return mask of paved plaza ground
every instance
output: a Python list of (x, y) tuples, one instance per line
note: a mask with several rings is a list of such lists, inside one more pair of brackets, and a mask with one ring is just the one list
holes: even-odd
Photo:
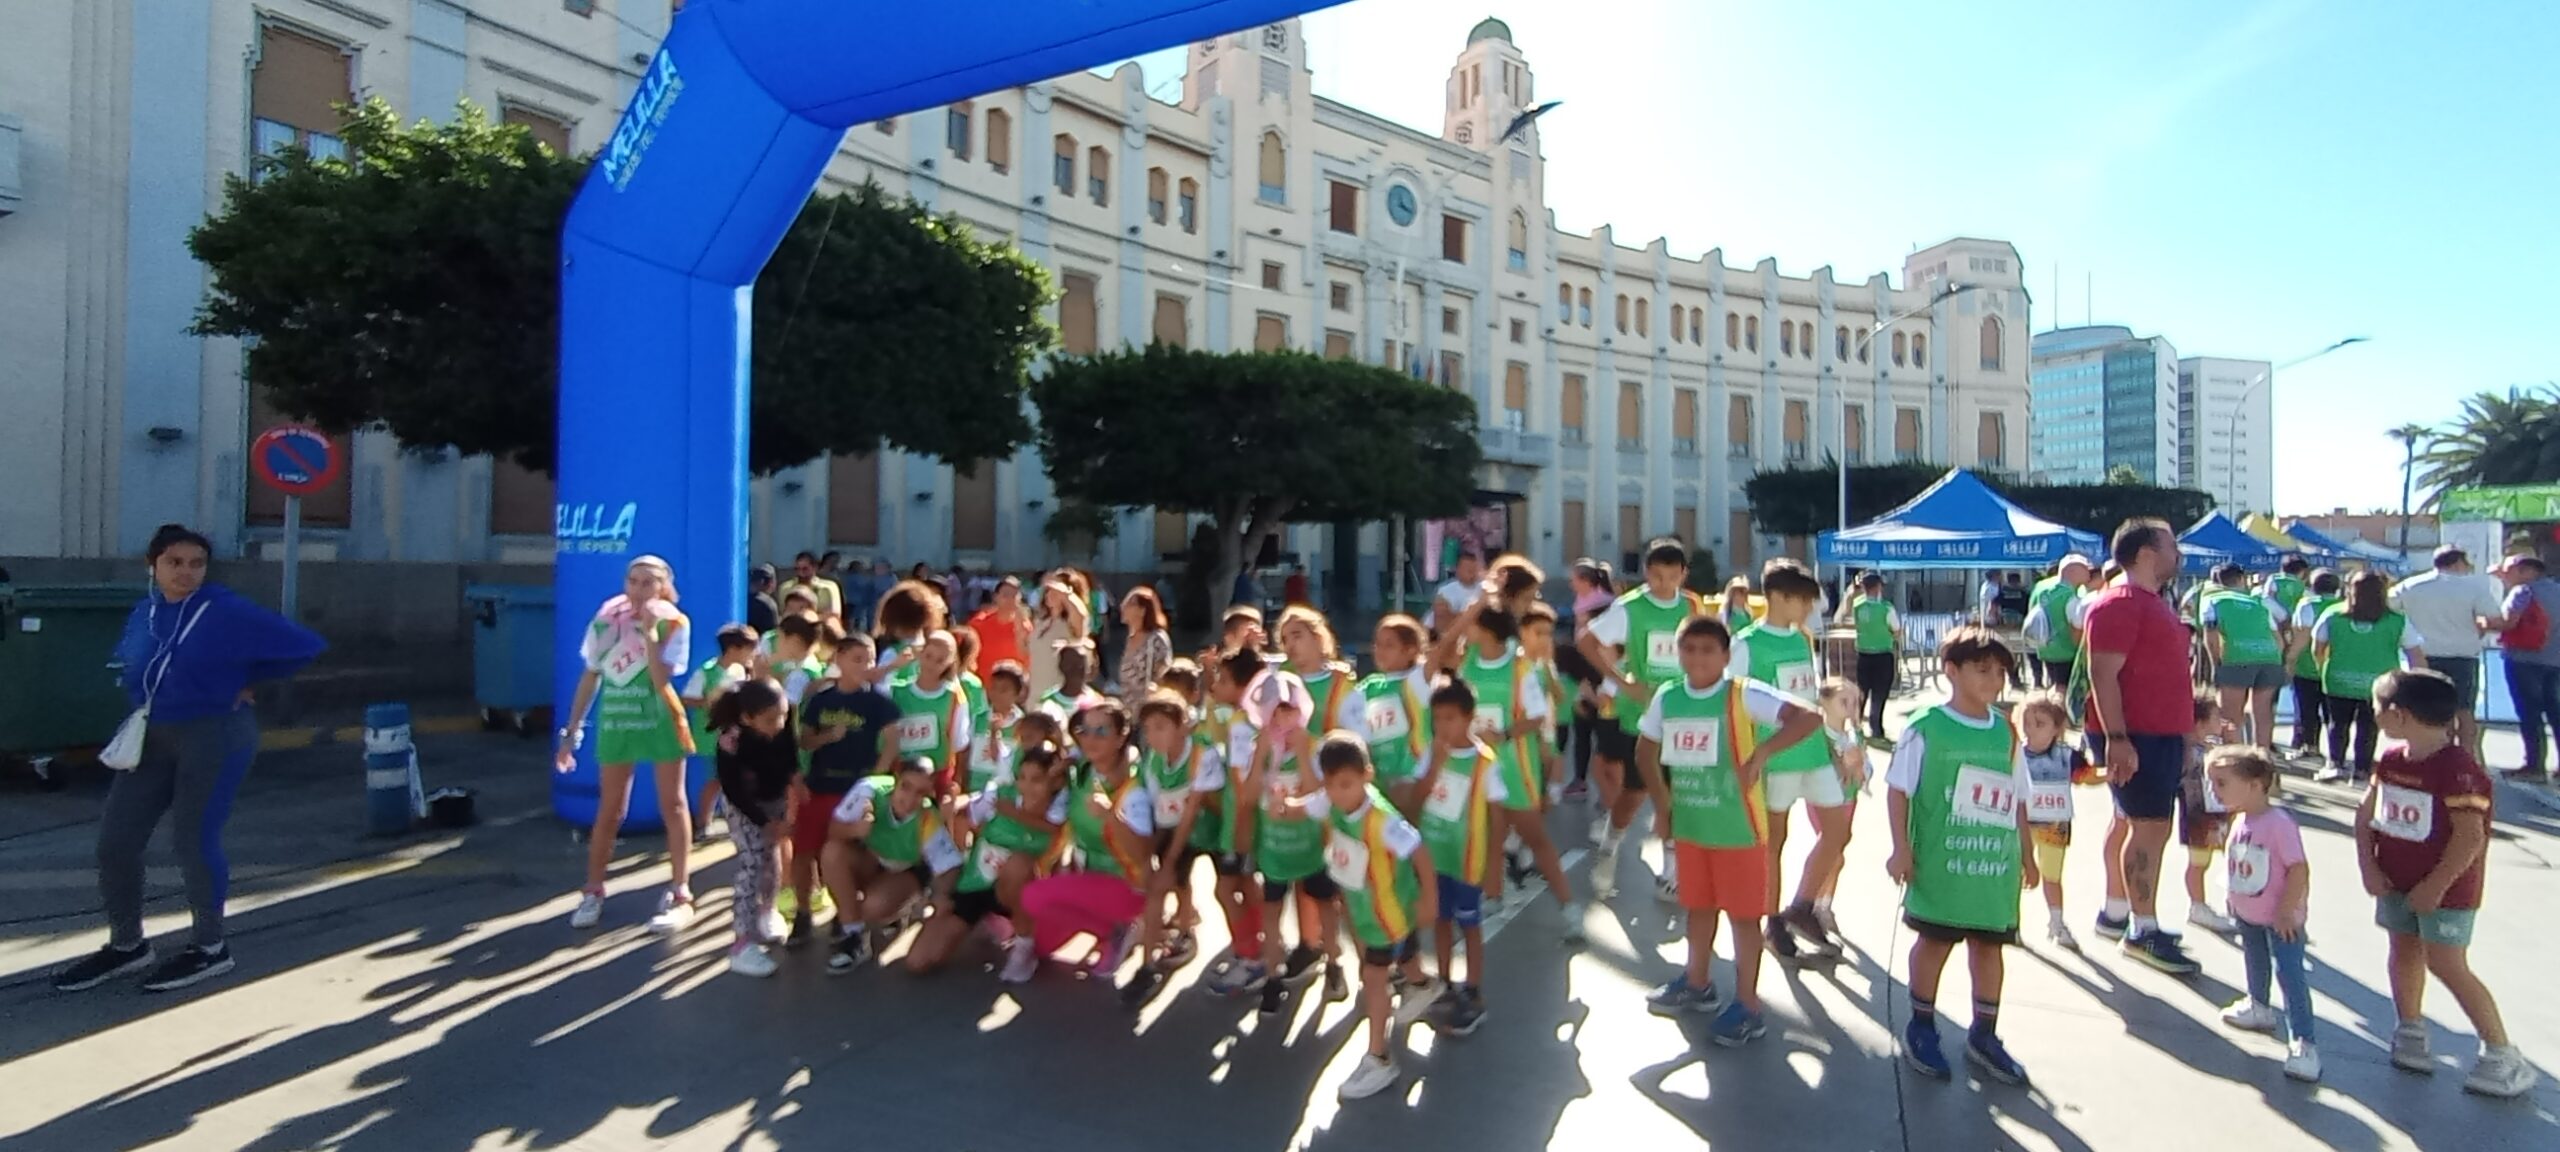
[[(51, 992), (46, 971), (100, 942), (91, 869), (96, 791), (0, 791), (0, 1152), (120, 1149), (1044, 1149), (1722, 1148), (1739, 1149), (2424, 1149), (2436, 1152), (2560, 1149), (2560, 1009), (2549, 960), (2560, 947), (2560, 800), (2503, 786), (2475, 964), (2501, 999), (2511, 1031), (2547, 1077), (2526, 1099), (2492, 1102), (2459, 1090), (2475, 1044), (2448, 995), (2430, 995), (2440, 1073), (2420, 1078), (2390, 1068), (2383, 944), (2352, 868), (2352, 792), (2296, 780), (2288, 794), (2310, 837), (2314, 974), (2328, 1079), (2316, 1088), (2284, 1079), (2277, 1044), (2215, 1022), (2242, 976), (2237, 948), (2190, 934), (2203, 974), (2179, 981), (2097, 946), (2086, 927), (2101, 891), (2094, 820), (2073, 853), (2068, 882), (2087, 955), (2057, 952), (2038, 933), (2010, 958), (2003, 1032), (2035, 1087), (1929, 1082), (1900, 1064), (1892, 1041), (1906, 1005), (1881, 803), (1862, 808), (1838, 912), (1852, 951), (1836, 968), (1767, 971), (1770, 1035), (1737, 1051), (1644, 1012), (1643, 991), (1676, 971), (1686, 948), (1630, 850), (1616, 900), (1591, 913), (1587, 946), (1560, 945), (1557, 907), (1542, 898), (1502, 923), (1490, 948), (1487, 1022), (1465, 1039), (1413, 1030), (1396, 1092), (1345, 1106), (1334, 1095), (1362, 1049), (1351, 1005), (1295, 1002), (1277, 1019), (1189, 989), (1197, 966), (1139, 1011), (1054, 964), (1026, 989), (1001, 988), (978, 960), (929, 979), (886, 968), (830, 979), (813, 948), (761, 983), (726, 975), (728, 847), (706, 852), (696, 883), (706, 914), (672, 940), (645, 931), (656, 866), (648, 837), (629, 840), (603, 929), (567, 928), (582, 847), (549, 816), (541, 748), (476, 734), (422, 738), (431, 783), (476, 787), (484, 823), (466, 833), (364, 840), (358, 754), (343, 747), (268, 754), (233, 820), (235, 974), (182, 993), (153, 996), (122, 983), (77, 996)], [(151, 930), (164, 942), (184, 936), (175, 867), (154, 867)], [(1584, 879), (1587, 811), (1569, 804), (1555, 818), (1578, 884)], [(1959, 964), (1943, 990), (1953, 1043), (1968, 999)], [(2512, 764), (2515, 737), (2497, 733), (2491, 759)]]

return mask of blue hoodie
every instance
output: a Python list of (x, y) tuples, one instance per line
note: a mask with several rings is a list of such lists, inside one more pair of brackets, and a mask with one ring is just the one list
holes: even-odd
[[(222, 585), (208, 582), (184, 602), (168, 602), (155, 587), (129, 618), (116, 650), (125, 691), (136, 706), (145, 702), (146, 668), (158, 681), (151, 702), (153, 720), (179, 721), (228, 713), (238, 708), (240, 692), (252, 683), (286, 677), (316, 658), (327, 646), (320, 636), (242, 597)], [(203, 613), (183, 643), (172, 646), (187, 621), (201, 608)]]

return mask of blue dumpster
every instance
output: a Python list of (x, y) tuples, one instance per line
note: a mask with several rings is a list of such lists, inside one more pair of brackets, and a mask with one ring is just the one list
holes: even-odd
[(463, 594), (473, 619), (474, 695), (487, 728), (511, 727), (525, 736), (546, 732), (551, 699), (554, 590), (548, 585), (473, 585), (466, 586)]

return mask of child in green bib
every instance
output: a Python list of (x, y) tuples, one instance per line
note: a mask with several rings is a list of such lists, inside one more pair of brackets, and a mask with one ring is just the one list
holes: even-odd
[[(1368, 1098), (1393, 1085), (1399, 1076), (1390, 1047), (1396, 1030), (1421, 1018), (1438, 991), (1419, 965), (1416, 930), (1436, 919), (1437, 879), (1431, 854), (1422, 837), (1376, 786), (1365, 743), (1355, 733), (1339, 730), (1327, 735), (1315, 756), (1324, 781), (1321, 791), (1300, 802), (1325, 828), (1325, 864), (1361, 952), (1362, 1004), (1368, 1024), (1368, 1052), (1339, 1091), (1344, 1101)], [(1400, 994), (1393, 988), (1391, 974), (1400, 968), (1407, 981)]]
[[(1815, 900), (1827, 889), (1840, 866), (1851, 834), (1850, 784), (1825, 740), (1804, 740), (1770, 756), (1765, 784), (1769, 854), (1769, 904), (1778, 909), (1790, 811), (1802, 801), (1818, 837), (1804, 864), (1793, 901), (1768, 917), (1765, 927), (1768, 950), (1783, 962), (1805, 955), (1827, 959), (1841, 954), (1815, 914)], [(1822, 595), (1818, 578), (1800, 562), (1783, 556), (1765, 563), (1761, 578), (1766, 613), (1733, 637), (1730, 665), (1743, 676), (1774, 687), (1801, 707), (1814, 708), (1820, 692), (1821, 658), (1814, 637), (1805, 627)], [(1764, 742), (1777, 735), (1773, 728), (1759, 734)]]
[(1377, 780), (1401, 812), (1412, 818), (1421, 799), (1417, 787), (1420, 759), (1432, 742), (1432, 718), (1428, 703), (1432, 683), (1420, 663), (1428, 640), (1420, 622), (1408, 615), (1396, 612), (1381, 619), (1373, 634), (1372, 658), (1377, 670), (1360, 682), (1363, 728)]
[[(1484, 884), (1497, 866), (1496, 814), (1503, 798), (1501, 776), (1494, 768), (1494, 753), (1475, 738), (1469, 728), (1476, 701), (1466, 682), (1452, 679), (1435, 688), (1430, 698), (1434, 738), (1422, 776), (1418, 823), (1438, 869), (1435, 950), (1442, 993), (1434, 1006), (1441, 1014), (1440, 1029), (1456, 1036), (1474, 1032), (1485, 1012), (1481, 986), (1486, 962), (1482, 925)], [(1456, 937), (1463, 934), (1469, 962), (1466, 981), (1457, 980), (1454, 965)]]
[(2317, 758), (2323, 745), (2328, 707), (2322, 688), (2320, 663), (2311, 634), (2320, 617), (2342, 600), (2343, 583), (2335, 572), (2322, 567), (2311, 574), (2306, 591), (2294, 609), (2286, 635), (2286, 651), (2292, 679), (2294, 712), (2290, 748), (2297, 759)]
[(1741, 1046), (1766, 1034), (1757, 984), (1762, 946), (1761, 919), (1774, 911), (1763, 786), (1772, 758), (1809, 741), (1822, 727), (1816, 709), (1745, 675), (1731, 664), (1731, 638), (1721, 618), (1701, 614), (1680, 627), (1676, 647), (1684, 678), (1654, 694), (1639, 721), (1638, 763), (1655, 804), (1657, 831), (1672, 842), (1678, 901), (1685, 912), (1689, 959), (1683, 972), (1648, 995), (1648, 1010), (1672, 1018), (1714, 1013), (1720, 1001), (1709, 971), (1720, 916), (1733, 926), (1736, 998), (1713, 1018), (1709, 1032), (1720, 1046)]
[[(749, 626), (734, 623), (723, 627), (717, 634), (718, 654), (697, 668), (679, 693), (692, 717), (696, 755), (708, 759), (714, 757), (710, 705), (729, 688), (745, 679), (758, 643), (758, 632)], [(708, 828), (721, 793), (721, 784), (716, 773), (707, 780), (695, 804), (693, 823), (695, 839), (698, 844), (708, 839)]]
[[(950, 895), (940, 899), (909, 947), (905, 962), (910, 972), (923, 973), (939, 967), (955, 955), (974, 929), (992, 918), (1006, 918), (1004, 935), (1013, 935), (1010, 921), (1023, 888), (1053, 864), (1061, 834), (1068, 819), (1065, 758), (1059, 744), (1047, 739), (1029, 739), (1017, 750), (1012, 777), (952, 804), (945, 818), (962, 858)], [(838, 971), (832, 957), (828, 971)]]
[(1905, 888), (1905, 924), (1915, 933), (1907, 980), (1913, 1010), (1903, 1038), (1905, 1060), (1924, 1075), (1945, 1080), (1952, 1070), (1941, 1049), (1935, 1004), (1942, 972), (1957, 943), (1967, 946), (1975, 1002), (1965, 1058), (1986, 1075), (2005, 1084), (2024, 1084), (2027, 1076), (1995, 1034), (2004, 972), (2003, 947), (2016, 942), (2021, 891), (2039, 886), (2025, 799), (2031, 784), (2016, 729), (1995, 705), (2015, 666), (2015, 656), (1993, 632), (1975, 625), (1952, 629), (1941, 643), (1940, 657), (1950, 689), (1950, 701), (1914, 717), (1887, 768), (1889, 823), (1894, 840), (1887, 873)]
[[(1262, 1011), (1277, 1014), (1284, 989), (1314, 979), (1316, 962), (1322, 960), (1329, 1000), (1337, 988), (1347, 996), (1348, 984), (1333, 950), (1339, 927), (1337, 887), (1323, 865), (1324, 829), (1304, 812), (1303, 799), (1320, 789), (1312, 757), (1314, 742), (1307, 732), (1301, 686), (1273, 708), (1258, 731), (1254, 753), (1238, 780), (1236, 818), (1251, 831), (1252, 857), (1262, 876), (1262, 966), (1272, 977), (1263, 986)], [(1295, 893), (1298, 943), (1283, 956), (1277, 921)], [(1274, 670), (1269, 675), (1290, 676), (1286, 671)]]
[(1543, 808), (1551, 809), (1561, 801), (1569, 769), (1557, 741), (1558, 732), (1571, 723), (1570, 706), (1573, 699), (1557, 669), (1554, 657), (1555, 634), (1558, 618), (1552, 606), (1540, 601), (1531, 603), (1519, 616), (1519, 645), (1523, 656), (1531, 662), (1531, 673), (1548, 705), (1548, 714), (1534, 733), (1529, 752), (1536, 762), (1535, 776), (1544, 788)]
[(921, 759), (931, 764), (939, 792), (957, 792), (956, 768), (962, 752), (971, 742), (971, 701), (957, 678), (957, 643), (949, 632), (937, 629), (926, 634), (912, 668), (889, 681), (889, 694), (901, 715), (896, 727), (896, 750), (899, 760)]
[[(1614, 714), (1617, 734), (1600, 734), (1593, 753), (1607, 811), (1594, 853), (1594, 885), (1613, 891), (1618, 853), (1623, 837), (1647, 799), (1647, 790), (1633, 762), (1638, 724), (1655, 690), (1681, 679), (1676, 637), (1685, 620), (1708, 611), (1705, 601), (1684, 587), (1689, 572), (1687, 547), (1677, 539), (1651, 541), (1645, 552), (1643, 586), (1622, 594), (1583, 626), (1575, 644), (1602, 678), (1603, 707)], [(1672, 843), (1665, 839), (1656, 895), (1665, 902), (1677, 902)]]
[[(1538, 776), (1539, 761), (1533, 748), (1552, 711), (1533, 664), (1518, 646), (1519, 619), (1487, 598), (1470, 605), (1457, 620), (1458, 634), (1468, 638), (1463, 654), (1456, 658), (1457, 678), (1467, 683), (1477, 699), (1473, 735), (1495, 751), (1506, 794), (1499, 817), (1506, 835), (1518, 839), (1560, 906), (1563, 919), (1562, 939), (1571, 944), (1584, 940), (1584, 906), (1577, 901), (1543, 817), (1544, 788)], [(1497, 870), (1487, 895), (1500, 900), (1504, 874)]]
[(1021, 740), (1019, 729), (1026, 714), (1021, 701), (1027, 685), (1027, 676), (1021, 665), (1007, 659), (990, 668), (983, 684), (989, 709), (984, 726), (973, 725), (974, 740), (967, 746), (964, 766), (964, 793), (973, 794), (984, 790), (988, 785), (1010, 779)]
[(1196, 862), (1216, 853), (1218, 833), (1215, 797), (1224, 788), (1225, 774), (1220, 753), (1194, 739), (1188, 703), (1173, 690), (1159, 687), (1146, 695), (1137, 708), (1142, 751), (1138, 774), (1152, 805), (1155, 889), (1149, 894), (1148, 915), (1156, 916), (1169, 892), (1174, 903), (1164, 964), (1176, 969), (1194, 955), (1199, 915), (1193, 905), (1190, 878)]
[(830, 881), (837, 907), (858, 910), (847, 934), (839, 938), (837, 953), (855, 967), (867, 962), (873, 954), (875, 931), (896, 932), (920, 910), (923, 902), (935, 891), (947, 893), (962, 857), (945, 829), (943, 811), (937, 806), (931, 765), (921, 757), (896, 760), (890, 773), (866, 777), (848, 791), (833, 811), (821, 869)]
[(598, 804), (590, 834), (585, 885), (570, 924), (577, 928), (593, 928), (601, 916), (605, 882), (637, 766), (651, 764), (672, 876), (651, 927), (671, 934), (689, 923), (692, 907), (689, 882), (690, 810), (685, 798), (686, 758), (694, 752), (693, 732), (672, 679), (690, 662), (690, 622), (675, 606), (677, 596), (672, 571), (663, 559), (644, 554), (627, 565), (623, 592), (603, 602), (584, 632), (580, 653), (584, 668), (559, 735), (554, 764), (559, 773), (571, 772), (590, 705), (594, 706)]

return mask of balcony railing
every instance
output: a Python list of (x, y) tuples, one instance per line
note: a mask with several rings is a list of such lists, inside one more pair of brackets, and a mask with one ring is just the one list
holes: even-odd
[(1486, 461), (1504, 464), (1553, 469), (1557, 461), (1557, 444), (1553, 438), (1507, 428), (1491, 428), (1481, 431), (1480, 445)]

